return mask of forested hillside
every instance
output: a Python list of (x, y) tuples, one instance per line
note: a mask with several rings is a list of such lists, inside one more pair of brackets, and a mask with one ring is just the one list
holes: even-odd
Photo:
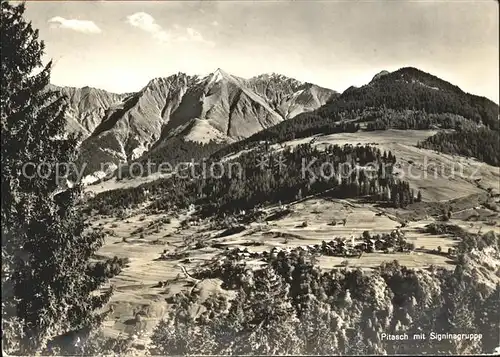
[(411, 67), (407, 67), (379, 77), (361, 88), (351, 88), (345, 91), (337, 100), (318, 109), (317, 114), (323, 117), (333, 117), (341, 113), (362, 110), (368, 108), (377, 108), (384, 107), (396, 110), (420, 110), (432, 114), (438, 114), (447, 113), (459, 115), (495, 130), (499, 130), (498, 105), (484, 97), (480, 97), (463, 92), (460, 88), (430, 74)]
[(422, 142), (417, 145), (421, 148), (436, 150), (444, 153), (469, 157), (473, 157), (479, 160), (495, 166), (500, 166), (500, 135), (498, 131), (494, 131), (487, 128), (482, 128), (474, 130), (464, 130), (453, 132), (440, 132)]
[[(147, 197), (158, 197), (150, 206), (155, 209), (168, 211), (177, 208), (184, 208), (192, 204), (200, 205), (202, 212), (207, 215), (239, 211), (270, 203), (289, 202), (312, 194), (328, 192), (332, 197), (357, 197), (366, 196), (378, 201), (388, 202), (397, 207), (406, 205), (416, 200), (417, 193), (411, 190), (406, 182), (394, 179), (392, 168), (397, 159), (394, 155), (369, 146), (341, 146), (333, 145), (322, 151), (308, 144), (303, 144), (293, 150), (289, 148), (280, 153), (268, 151), (264, 147), (259, 150), (241, 154), (237, 159), (219, 165), (213, 161), (207, 161), (204, 165), (196, 165), (192, 169), (187, 167), (172, 177), (145, 184), (138, 187), (101, 193), (89, 202), (89, 207), (104, 213), (134, 206), (145, 201)], [(368, 164), (373, 166), (364, 168)]]

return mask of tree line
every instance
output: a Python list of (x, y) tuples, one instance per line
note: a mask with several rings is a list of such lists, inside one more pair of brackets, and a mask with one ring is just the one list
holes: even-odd
[[(219, 159), (227, 155), (264, 144), (269, 145), (320, 134), (325, 135), (346, 132), (351, 134), (360, 130), (360, 122), (367, 122), (366, 130), (385, 130), (391, 128), (404, 130), (413, 129), (473, 129), (479, 125), (483, 125), (495, 131), (500, 129), (497, 105), (485, 98), (465, 93), (457, 87), (434, 76), (413, 68), (403, 68), (395, 72), (383, 76), (360, 88), (350, 88), (337, 98), (314, 111), (302, 113), (293, 118), (259, 132), (246, 139), (230, 144), (211, 142), (204, 144), (187, 141), (176, 137), (170, 138), (156, 148), (147, 153), (137, 161), (143, 164), (148, 160), (153, 163), (153, 173), (160, 162), (167, 162), (173, 165), (186, 161), (198, 161), (209, 156)], [(87, 162), (89, 157), (88, 152), (98, 150), (102, 147), (113, 147), (119, 144), (112, 135), (104, 135), (90, 147), (86, 146), (80, 156), (79, 163), (85, 163), (87, 173), (100, 169), (100, 164), (105, 161), (117, 163), (117, 159), (104, 152), (98, 162)], [(127, 177), (131, 175), (126, 165), (118, 177)]]
[(219, 157), (260, 145), (264, 142), (271, 144), (319, 134), (331, 134), (343, 132), (355, 132), (360, 130), (359, 122), (367, 122), (366, 130), (406, 129), (468, 129), (483, 125), (495, 131), (500, 130), (500, 122), (498, 118), (498, 105), (487, 99), (466, 93), (459, 88), (437, 77), (414, 68), (403, 68), (399, 70), (381, 77), (360, 88), (351, 87), (335, 99), (314, 111), (300, 114), (273, 127), (264, 130), (248, 138), (223, 148), (215, 155)]

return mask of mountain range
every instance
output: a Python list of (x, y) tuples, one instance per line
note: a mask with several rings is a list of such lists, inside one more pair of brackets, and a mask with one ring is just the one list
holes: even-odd
[(463, 92), (460, 88), (430, 74), (411, 67), (407, 67), (393, 72), (383, 71), (375, 75), (369, 83), (359, 88), (351, 86), (341, 94), (333, 90), (277, 74), (263, 74), (245, 80), (219, 69), (205, 77), (193, 76), (182, 73), (153, 79), (138, 92), (125, 94), (110, 93), (100, 89), (88, 88), (51, 87), (59, 90), (68, 98), (67, 125), (68, 132), (78, 133), (82, 137), (80, 162), (86, 164), (86, 175), (101, 171), (103, 163), (112, 163), (111, 169), (120, 163), (154, 157), (165, 160), (182, 157), (182, 151), (192, 153), (202, 147), (210, 147), (209, 154), (221, 147), (269, 138), (285, 132), (295, 137), (302, 132), (309, 134), (327, 130), (333, 123), (349, 121), (364, 122), (372, 129), (401, 128), (427, 128), (431, 125), (470, 125), (484, 126), (499, 130), (498, 105), (487, 99)]
[(205, 77), (191, 76), (181, 73), (162, 78), (154, 78), (138, 92), (129, 94), (117, 94), (87, 87), (81, 89), (64, 87), (60, 88), (61, 92), (67, 96), (69, 107), (67, 114), (68, 132), (82, 134), (81, 153), (81, 161), (85, 162), (89, 172), (97, 171), (102, 163), (118, 163), (137, 159), (148, 152), (162, 149), (172, 138), (180, 138), (185, 141), (203, 144), (211, 141), (223, 144), (240, 140), (304, 112), (315, 110), (339, 95), (336, 91), (276, 74), (267, 74), (245, 79), (227, 73), (220, 68)]

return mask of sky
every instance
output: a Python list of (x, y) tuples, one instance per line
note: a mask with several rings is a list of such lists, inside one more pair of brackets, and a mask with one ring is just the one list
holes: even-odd
[(46, 44), (46, 60), (53, 59), (52, 80), (53, 84), (80, 87), (89, 86), (120, 93), (140, 90), (153, 78), (166, 76), (179, 72), (195, 75), (206, 75), (219, 68), (233, 75), (248, 78), (258, 74), (274, 72), (342, 92), (352, 85), (360, 86), (369, 82), (375, 74), (383, 70), (393, 71), (406, 66), (416, 67), (457, 85), (464, 91), (484, 96), (499, 103), (499, 3), (495, 0), (409, 1), (405, 0), (341, 1), (265, 1), (67, 1), (31, 1), (27, 2), (26, 16), (40, 32), (40, 37)]

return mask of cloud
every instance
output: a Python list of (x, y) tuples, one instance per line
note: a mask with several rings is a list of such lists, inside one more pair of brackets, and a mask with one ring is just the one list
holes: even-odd
[(58, 16), (48, 19), (48, 22), (52, 27), (73, 30), (79, 32), (90, 34), (97, 34), (103, 31), (92, 21), (86, 20), (68, 19)]
[(173, 25), (173, 30), (169, 30), (162, 28), (150, 14), (143, 12), (139, 12), (131, 15), (127, 16), (126, 21), (129, 25), (140, 29), (151, 34), (156, 39), (164, 43), (183, 42), (191, 42), (202, 43), (211, 46), (215, 46), (214, 42), (205, 40), (199, 32), (192, 28), (188, 28), (184, 29), (180, 26), (176, 24)]
[(144, 31), (152, 34), (156, 38), (161, 41), (166, 42), (170, 40), (170, 36), (168, 32), (164, 31), (160, 25), (156, 23), (155, 19), (150, 15), (146, 13), (142, 12), (138, 12), (131, 15), (127, 16), (127, 23)]
[(218, 21), (214, 20), (211, 24), (213, 25), (211, 26), (219, 26), (219, 25)]

